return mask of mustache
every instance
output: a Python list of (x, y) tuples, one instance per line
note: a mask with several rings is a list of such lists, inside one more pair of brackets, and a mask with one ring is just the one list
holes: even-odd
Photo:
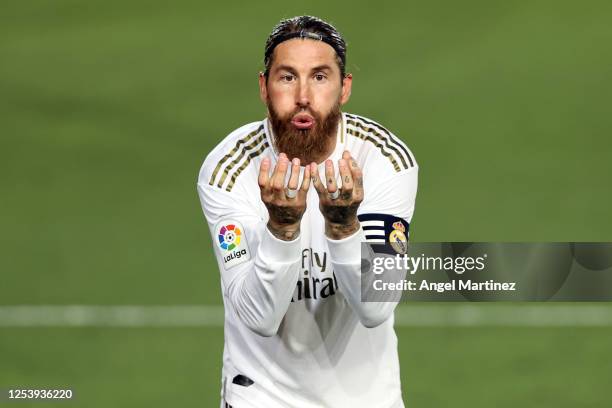
[(299, 114), (307, 114), (314, 118), (318, 121), (322, 118), (322, 115), (308, 107), (298, 107), (293, 111), (285, 116), (280, 118), (280, 119), (285, 121), (289, 121), (294, 117)]

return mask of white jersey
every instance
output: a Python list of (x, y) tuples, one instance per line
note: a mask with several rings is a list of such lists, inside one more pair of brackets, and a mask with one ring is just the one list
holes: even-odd
[[(361, 241), (385, 239), (394, 228), (405, 228), (407, 234), (414, 209), (417, 186), (418, 167), (412, 154), (402, 141), (381, 126), (360, 116), (343, 113), (337, 134), (336, 148), (329, 157), (336, 165), (344, 150), (349, 150), (363, 171), (364, 199), (357, 212), (362, 228), (352, 236), (339, 240), (330, 240), (324, 234), (324, 219), (319, 209), (318, 196), (313, 185), (309, 191), (299, 237), (292, 241), (282, 241), (273, 236), (266, 227), (268, 212), (260, 197), (258, 175), (261, 159), (270, 157), (274, 167), (277, 157), (268, 120), (248, 124), (231, 133), (206, 158), (199, 174), (198, 191), (211, 234), (220, 273), (225, 312), (225, 337), (222, 377), (222, 398), (235, 408), (304, 408), (337, 407), (392, 408), (403, 407), (396, 336), (393, 326), (394, 302), (361, 302), (360, 291)], [(323, 163), (319, 165), (319, 174), (325, 174)]]

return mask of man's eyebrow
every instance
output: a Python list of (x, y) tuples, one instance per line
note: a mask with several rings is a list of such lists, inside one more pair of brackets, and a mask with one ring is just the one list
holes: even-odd
[[(297, 71), (294, 67), (287, 65), (277, 65), (273, 70), (278, 72), (279, 71), (286, 71), (296, 75)], [(310, 72), (327, 71), (332, 71), (332, 67), (330, 65), (326, 64), (322, 64), (312, 68)]]
[(280, 65), (276, 67), (275, 66), (274, 71), (286, 71), (295, 74), (297, 71), (292, 67), (288, 65)]
[(330, 65), (325, 64), (317, 66), (312, 69), (313, 72), (320, 71), (331, 71), (332, 69)]

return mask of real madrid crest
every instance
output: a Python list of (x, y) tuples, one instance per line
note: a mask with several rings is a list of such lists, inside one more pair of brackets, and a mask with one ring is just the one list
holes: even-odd
[(406, 229), (402, 221), (397, 221), (392, 224), (393, 229), (389, 235), (389, 241), (393, 249), (399, 254), (407, 254), (408, 244), (407, 239), (405, 233)]

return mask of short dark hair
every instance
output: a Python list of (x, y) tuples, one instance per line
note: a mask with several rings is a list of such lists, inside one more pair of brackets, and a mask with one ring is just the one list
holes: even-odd
[(319, 18), (305, 15), (306, 16), (298, 16), (288, 19), (282, 20), (274, 27), (267, 40), (265, 46), (264, 61), (265, 69), (264, 74), (267, 79), (272, 62), (272, 58), (273, 52), (276, 46), (283, 42), (293, 38), (308, 38), (322, 41), (328, 44), (335, 50), (339, 67), (341, 72), (341, 76), (345, 77), (346, 53), (346, 44), (341, 34), (337, 31), (335, 27)]

